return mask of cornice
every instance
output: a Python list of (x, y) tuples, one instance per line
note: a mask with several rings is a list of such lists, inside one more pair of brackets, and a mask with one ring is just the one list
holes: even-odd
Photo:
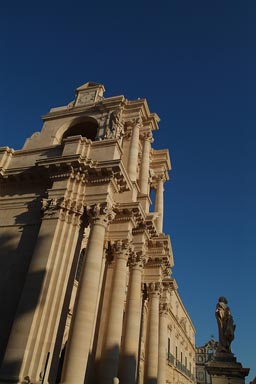
[(84, 112), (88, 117), (88, 114), (95, 115), (104, 112), (108, 113), (112, 110), (117, 108), (125, 102), (125, 98), (121, 95), (122, 96), (117, 96), (88, 104), (80, 106), (76, 106), (70, 107), (69, 105), (58, 108), (52, 108), (49, 113), (42, 116), (42, 120), (45, 121), (61, 118), (76, 116), (82, 117)]
[(132, 218), (136, 225), (136, 229), (137, 227), (139, 228), (141, 224), (143, 224), (145, 220), (145, 214), (140, 203), (136, 202), (129, 202), (127, 203), (121, 203), (115, 204), (115, 206), (114, 210), (116, 214), (116, 216), (113, 222), (113, 224), (116, 220), (116, 222), (124, 220), (127, 220), (127, 218)]

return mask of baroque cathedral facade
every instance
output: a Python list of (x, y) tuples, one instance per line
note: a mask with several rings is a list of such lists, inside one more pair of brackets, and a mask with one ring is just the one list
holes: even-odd
[(172, 276), (173, 258), (170, 236), (163, 232), (164, 198), (164, 185), (171, 167), (168, 149), (157, 150), (152, 147), (154, 131), (158, 130), (159, 117), (150, 111), (146, 99), (128, 100), (123, 96), (104, 98), (104, 85), (89, 82), (76, 89), (75, 99), (66, 106), (52, 109), (43, 118), (44, 124), (42, 130), (33, 134), (19, 151), (4, 146), (0, 148), (0, 234), (1, 238), (0, 261), (0, 297), (2, 312), (0, 318), (0, 383), (39, 384), (114, 384), (183, 384), (195, 382), (195, 329), (177, 291), (177, 284)]

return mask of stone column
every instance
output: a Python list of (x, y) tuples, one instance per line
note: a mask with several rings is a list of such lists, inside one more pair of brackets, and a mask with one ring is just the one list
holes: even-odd
[(157, 381), (158, 369), (159, 340), (159, 307), (160, 287), (160, 283), (151, 283), (148, 285), (149, 301), (149, 311), (148, 322), (147, 345), (146, 355), (145, 370), (145, 384), (151, 384)]
[(138, 154), (139, 148), (139, 139), (140, 127), (142, 123), (142, 119), (141, 118), (137, 118), (134, 123), (132, 133), (130, 145), (129, 150), (128, 169), (128, 173), (132, 181), (136, 181), (137, 175)]
[(148, 132), (144, 134), (144, 143), (143, 148), (141, 165), (140, 170), (140, 179), (139, 181), (141, 193), (146, 194), (148, 194), (149, 188), (149, 175), (150, 159), (150, 155), (151, 143), (153, 142), (152, 133)]
[(105, 384), (113, 384), (113, 379), (117, 377), (120, 349), (123, 321), (123, 316), (125, 296), (126, 287), (127, 265), (129, 250), (129, 246), (127, 241), (118, 241), (113, 244), (113, 248), (115, 263), (113, 279), (109, 307), (108, 318), (103, 349), (102, 358), (99, 376), (100, 376), (100, 383)]
[(134, 253), (130, 259), (130, 277), (128, 295), (126, 309), (126, 314), (125, 330), (123, 335), (122, 356), (120, 371), (120, 381), (124, 384), (135, 384), (137, 375), (138, 363), (138, 356), (140, 337), (141, 317), (142, 295), (141, 287), (142, 279), (142, 275), (144, 260), (141, 255), (138, 256)]
[(166, 384), (166, 376), (167, 354), (167, 341), (168, 337), (167, 328), (168, 304), (166, 303), (161, 303), (160, 306), (160, 310), (159, 331), (159, 348), (158, 365), (158, 369), (157, 384)]
[(164, 188), (163, 186), (164, 180), (163, 176), (159, 176), (157, 180), (156, 194), (155, 199), (155, 212), (158, 212), (159, 215), (157, 219), (157, 229), (159, 233), (162, 233), (163, 227), (163, 217), (164, 203), (163, 196)]
[(90, 346), (93, 335), (93, 326), (95, 317), (99, 287), (102, 259), (104, 245), (105, 233), (108, 222), (113, 216), (111, 211), (106, 204), (97, 204), (88, 210), (88, 215), (91, 220), (91, 228), (90, 235), (86, 252), (86, 256), (84, 268), (81, 275), (77, 300), (74, 313), (65, 359), (62, 379), (62, 383), (69, 384), (83, 384), (87, 365), (88, 358), (90, 353)]

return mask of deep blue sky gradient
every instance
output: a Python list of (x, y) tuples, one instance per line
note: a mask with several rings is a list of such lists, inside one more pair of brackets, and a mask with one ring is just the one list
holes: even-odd
[(255, 147), (256, 143), (255, 123), (256, 53), (255, 1), (202, 0), (116, 1), (42, 1), (12, 1), (0, 5), (0, 112), (1, 147), (7, 145), (16, 149), (21, 148), (26, 138), (42, 127), (41, 117), (52, 107), (64, 105), (73, 100), (75, 88), (90, 80), (106, 85), (106, 97), (123, 94), (129, 99), (146, 98), (152, 112), (157, 112), (161, 119), (159, 131), (155, 133), (154, 148), (169, 148), (173, 169), (165, 189), (165, 213), (164, 232), (171, 235), (175, 262), (173, 276), (177, 281), (180, 294), (197, 331), (197, 345), (203, 345), (213, 334), (217, 339), (217, 327), (214, 315), (215, 306), (220, 295), (227, 296), (237, 327), (236, 338), (232, 345), (234, 353), (243, 366), (251, 368), (250, 380), (256, 375), (255, 347), (256, 343), (255, 327), (256, 309), (255, 289), (256, 209)]

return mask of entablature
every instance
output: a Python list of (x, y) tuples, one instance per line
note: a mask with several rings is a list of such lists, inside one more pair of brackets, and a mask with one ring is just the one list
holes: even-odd
[(165, 266), (170, 268), (174, 266), (174, 263), (172, 250), (170, 238), (168, 235), (160, 235), (160, 236), (153, 238), (152, 237), (149, 241), (149, 260), (152, 260), (161, 259)]
[(160, 150), (156, 150), (152, 148), (151, 151), (151, 162), (150, 167), (153, 172), (152, 177), (153, 175), (153, 179), (158, 177), (162, 177), (165, 181), (169, 180), (169, 178), (168, 171), (171, 170), (171, 164), (170, 160), (169, 151), (166, 149)]

